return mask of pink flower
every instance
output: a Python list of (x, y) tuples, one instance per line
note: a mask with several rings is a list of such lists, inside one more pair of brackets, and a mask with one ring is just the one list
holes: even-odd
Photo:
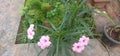
[(27, 33), (28, 39), (32, 40), (35, 34), (34, 29), (34, 24), (31, 24), (29, 28), (27, 29)]
[(50, 41), (50, 37), (48, 36), (41, 36), (41, 37), (38, 43), (37, 43), (39, 47), (40, 45), (41, 49), (44, 49), (50, 46), (51, 42)]
[(36, 44), (42, 48), (40, 49), (45, 49), (46, 47), (43, 43), (39, 42)]
[(79, 42), (81, 42), (81, 44), (86, 45), (84, 46), (88, 45), (89, 39), (89, 37), (83, 36), (81, 36), (83, 37), (79, 39)]
[(28, 27), (32, 30), (34, 30), (34, 24), (30, 24), (30, 27)]
[(78, 42), (79, 43), (74, 43), (72, 49), (74, 52), (81, 53), (84, 49), (84, 45), (82, 45), (82, 44)]

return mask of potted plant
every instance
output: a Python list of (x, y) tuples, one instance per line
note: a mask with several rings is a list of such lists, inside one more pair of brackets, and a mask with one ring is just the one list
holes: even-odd
[(104, 43), (108, 44), (106, 45), (113, 47), (111, 46), (115, 46), (120, 45), (120, 24), (113, 24), (109, 23), (105, 25), (104, 28), (104, 32), (102, 40), (104, 41)]
[[(71, 52), (81, 53), (84, 49), (85, 47), (89, 42), (89, 36), (90, 38), (94, 38), (94, 33), (95, 25), (94, 20), (91, 13), (93, 9), (89, 7), (88, 8), (85, 4), (87, 0), (26, 0), (26, 3), (24, 8), (22, 12), (22, 13), (24, 16), (22, 22), (22, 34), (19, 34), (23, 36), (16, 41), (19, 43), (36, 43), (42, 50), (47, 49), (49, 50), (47, 56), (59, 56), (59, 54), (60, 52), (62, 56), (72, 56)], [(39, 55), (41, 52), (37, 54)], [(86, 37), (87, 35), (88, 37)]]
[(105, 11), (103, 13), (102, 11), (97, 9), (96, 12), (106, 17), (109, 21), (104, 27), (103, 30), (104, 28), (103, 33), (103, 37), (101, 39), (104, 43), (110, 47), (114, 47), (120, 45), (120, 25), (118, 21), (112, 20), (112, 17), (111, 19)]

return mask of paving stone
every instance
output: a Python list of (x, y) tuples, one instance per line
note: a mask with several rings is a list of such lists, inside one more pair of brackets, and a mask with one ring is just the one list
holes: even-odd
[[(0, 8), (1, 6), (0, 11), (0, 56), (36, 56), (36, 52), (37, 53), (34, 47), (34, 44), (31, 44), (29, 48), (28, 50), (28, 44), (15, 44), (15, 41), (18, 29), (19, 24), (21, 17), (21, 15), (19, 15), (20, 6), (19, 5), (25, 1), (23, 0), (0, 0)], [(90, 42), (88, 46), (86, 48), (81, 54), (76, 54), (79, 56), (108, 56), (108, 54), (106, 50), (103, 46), (98, 40), (94, 39), (95, 40), (90, 40)], [(97, 15), (95, 20), (99, 20), (95, 22), (98, 24), (98, 30), (102, 30), (103, 26), (107, 21), (106, 19), (100, 17), (102, 16), (98, 15)], [(118, 45), (118, 47), (110, 49), (110, 52), (111, 56), (120, 56), (120, 48)], [(46, 56), (46, 54), (48, 50), (45, 50), (42, 54), (41, 56)], [(38, 48), (36, 49), (40, 51), (40, 48), (36, 47)]]
[(6, 50), (5, 51), (4, 47), (0, 46), (0, 54), (3, 54)]
[(0, 56), (13, 56), (14, 47), (15, 43), (14, 45), (15, 41), (17, 32), (19, 24), (20, 18), (21, 20), (21, 15), (19, 15), (20, 6), (19, 5), (25, 1), (23, 0), (0, 0)]
[(118, 47), (111, 48), (109, 49), (110, 53), (111, 56), (120, 56), (120, 46), (116, 46)]
[[(37, 56), (38, 52), (42, 50), (39, 48), (34, 44), (29, 44), (31, 45), (27, 44), (17, 44), (15, 47), (14, 52), (15, 50), (14, 56)], [(47, 52), (47, 50), (46, 50), (40, 55), (42, 56), (46, 56)], [(37, 50), (35, 48), (36, 46)]]

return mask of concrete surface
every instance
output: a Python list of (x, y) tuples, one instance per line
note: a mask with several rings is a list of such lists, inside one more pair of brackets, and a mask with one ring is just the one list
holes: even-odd
[[(34, 48), (34, 44), (31, 44), (28, 50), (28, 44), (15, 44), (15, 41), (18, 29), (19, 24), (21, 17), (21, 15), (19, 15), (20, 6), (19, 5), (25, 1), (23, 0), (0, 0), (0, 56), (36, 56), (36, 52)], [(90, 42), (88, 46), (86, 48), (81, 54), (77, 54), (77, 55), (82, 56), (108, 56), (107, 50), (104, 47), (98, 40), (94, 39), (95, 40), (90, 40)], [(110, 49), (110, 55), (113, 56), (120, 56), (120, 47), (118, 47)], [(98, 22), (96, 23), (100, 25), (103, 21), (105, 22), (107, 22), (103, 20), (105, 19), (102, 20), (102, 17), (97, 21)], [(42, 56), (46, 56), (47, 50), (45, 50)], [(39, 50), (41, 50), (38, 47), (36, 48)], [(101, 20), (100, 22), (98, 21)], [(104, 25), (103, 23), (102, 25)]]

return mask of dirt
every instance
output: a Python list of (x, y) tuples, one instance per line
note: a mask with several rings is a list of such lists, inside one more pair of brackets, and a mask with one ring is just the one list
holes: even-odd
[[(120, 34), (120, 31), (117, 32), (114, 28), (114, 26), (110, 26), (108, 27), (107, 28), (107, 32), (111, 38), (112, 37), (114, 40), (119, 41), (120, 41), (120, 36), (119, 38)], [(119, 29), (120, 29), (120, 28), (119, 27)]]

